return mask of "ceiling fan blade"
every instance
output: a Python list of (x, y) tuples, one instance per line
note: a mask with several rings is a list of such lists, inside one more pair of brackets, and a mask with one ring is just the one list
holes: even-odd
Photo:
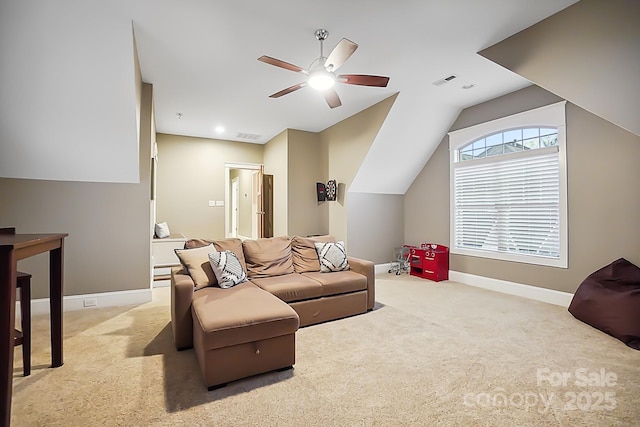
[(308, 83), (304, 82), (292, 86), (275, 93), (269, 96), (271, 98), (278, 98), (284, 95), (288, 94), (306, 86), (307, 84)]
[(304, 74), (308, 74), (308, 70), (304, 69), (300, 67), (278, 59), (264, 55), (257, 59), (262, 62), (282, 68), (295, 72), (299, 72)]
[(328, 57), (324, 64), (325, 68), (329, 71), (335, 71), (343, 65), (355, 51), (358, 47), (357, 44), (345, 38), (343, 38), (335, 47)]
[(381, 87), (386, 87), (389, 81), (389, 77), (381, 76), (366, 75), (350, 74), (346, 74), (337, 76), (337, 81), (341, 83), (356, 85), (370, 86)]
[(341, 101), (337, 93), (333, 88), (330, 88), (324, 91), (324, 95), (325, 99), (330, 107), (331, 109), (338, 107), (342, 105)]

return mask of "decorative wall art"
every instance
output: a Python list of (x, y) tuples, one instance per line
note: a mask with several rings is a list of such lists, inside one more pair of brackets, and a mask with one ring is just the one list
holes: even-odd
[(337, 197), (337, 184), (335, 180), (330, 180), (327, 182), (325, 194), (326, 192), (326, 200), (329, 201), (335, 201)]
[(329, 201), (336, 201), (337, 199), (338, 186), (336, 180), (329, 180), (326, 184), (319, 182), (316, 183), (316, 188), (317, 200), (318, 202)]
[(325, 201), (325, 184), (323, 183), (317, 182), (316, 185), (317, 202), (321, 202)]

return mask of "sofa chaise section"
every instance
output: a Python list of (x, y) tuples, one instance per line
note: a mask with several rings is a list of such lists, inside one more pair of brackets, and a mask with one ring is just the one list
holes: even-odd
[(295, 311), (285, 303), (250, 282), (245, 282), (229, 289), (210, 287), (200, 290), (194, 294), (191, 309), (194, 324), (193, 345), (205, 383), (209, 389), (216, 388), (230, 381), (270, 371), (289, 368), (295, 364), (295, 334), (299, 325), (299, 320)]

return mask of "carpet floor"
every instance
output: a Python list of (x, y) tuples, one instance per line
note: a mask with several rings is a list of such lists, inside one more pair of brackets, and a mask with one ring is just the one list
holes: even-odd
[(32, 375), (22, 378), (22, 358), (20, 348), (15, 351), (12, 426), (502, 426), (637, 426), (640, 422), (640, 352), (626, 347), (623, 343), (574, 319), (565, 308), (449, 282), (436, 283), (404, 275), (380, 274), (376, 283), (376, 308), (370, 313), (300, 329), (297, 333), (295, 369), (283, 372), (265, 374), (231, 383), (226, 387), (209, 393), (202, 382), (193, 350), (176, 351), (171, 340), (169, 288), (154, 289), (153, 302), (137, 306), (104, 308), (64, 313), (64, 366), (54, 369), (49, 368), (50, 360), (48, 316), (33, 316)]

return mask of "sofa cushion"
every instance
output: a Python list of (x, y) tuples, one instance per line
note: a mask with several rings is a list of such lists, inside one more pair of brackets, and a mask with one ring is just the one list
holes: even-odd
[(208, 254), (215, 250), (213, 243), (208, 245), (189, 249), (175, 249), (175, 253), (193, 280), (195, 289), (200, 289), (211, 285), (217, 283), (216, 277), (210, 264)]
[(306, 238), (298, 236), (294, 236), (291, 243), (292, 254), (294, 269), (297, 273), (312, 272), (320, 271), (320, 264), (317, 252), (315, 248), (315, 242), (335, 242), (335, 237), (328, 235), (323, 236), (317, 236), (310, 238)]
[(318, 254), (320, 265), (320, 271), (324, 273), (331, 272), (344, 271), (349, 270), (349, 264), (348, 264), (346, 251), (343, 242), (324, 242), (322, 243), (316, 242), (315, 247)]
[(314, 298), (322, 297), (322, 287), (321, 283), (296, 273), (272, 277), (256, 278), (249, 279), (258, 286), (286, 302), (292, 302)]
[(319, 282), (322, 286), (322, 296), (329, 296), (365, 290), (367, 289), (367, 280), (366, 276), (350, 271), (343, 271), (339, 272), (333, 272), (329, 274), (318, 272), (305, 273), (302, 275)]
[(216, 277), (219, 287), (225, 289), (246, 281), (247, 279), (246, 273), (242, 267), (236, 255), (231, 250), (226, 250), (224, 251), (213, 251), (208, 254), (211, 266)]
[(194, 323), (204, 332), (203, 349), (209, 350), (262, 340), (294, 333), (299, 328), (299, 318), (295, 311), (287, 304), (265, 291), (250, 282), (245, 282), (228, 289), (209, 287), (194, 294), (192, 302), (192, 311)]
[(184, 248), (187, 249), (196, 248), (213, 244), (216, 250), (219, 251), (230, 250), (237, 256), (244, 270), (247, 271), (247, 269), (243, 249), (242, 240), (238, 238), (229, 238), (227, 239), (218, 240), (198, 239), (190, 239), (185, 242)]
[(276, 276), (294, 273), (293, 263), (291, 251), (291, 239), (287, 236), (278, 236), (280, 237), (265, 238), (254, 240), (244, 240), (243, 246), (248, 276), (251, 278), (267, 277)]

